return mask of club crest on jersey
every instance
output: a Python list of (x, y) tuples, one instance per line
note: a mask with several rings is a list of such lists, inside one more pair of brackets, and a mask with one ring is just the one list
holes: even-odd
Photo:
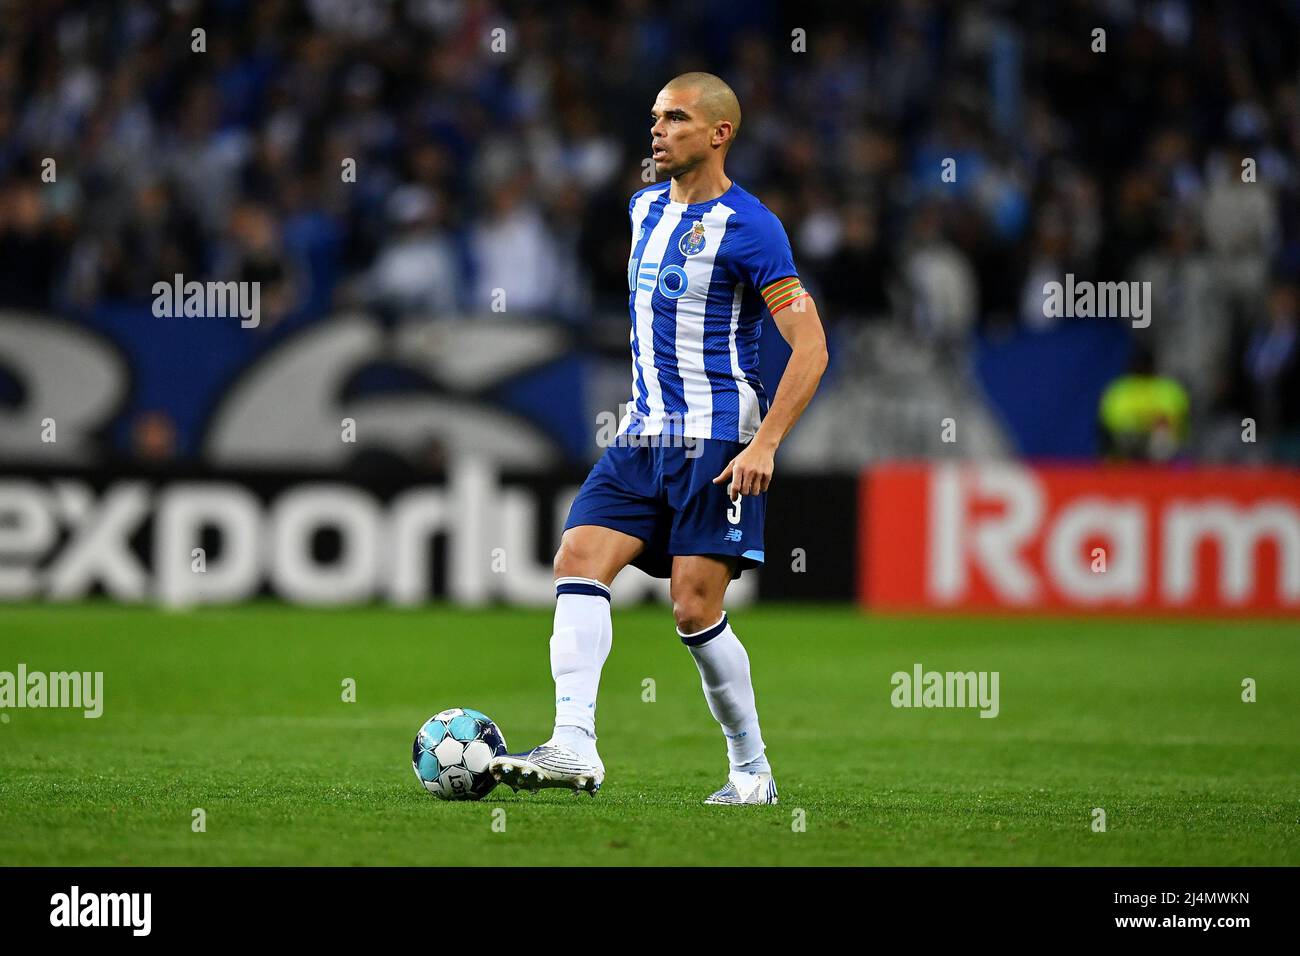
[(683, 234), (679, 243), (679, 250), (686, 256), (691, 256), (700, 253), (704, 248), (706, 239), (705, 234), (705, 228), (702, 221), (696, 221), (690, 231)]

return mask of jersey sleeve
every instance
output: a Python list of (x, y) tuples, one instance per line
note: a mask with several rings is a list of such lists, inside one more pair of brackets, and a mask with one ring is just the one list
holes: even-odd
[(744, 224), (740, 232), (736, 263), (741, 279), (758, 291), (764, 300), (770, 313), (774, 314), (806, 294), (799, 279), (794, 263), (791, 246), (783, 226), (777, 217), (764, 208), (749, 222)]

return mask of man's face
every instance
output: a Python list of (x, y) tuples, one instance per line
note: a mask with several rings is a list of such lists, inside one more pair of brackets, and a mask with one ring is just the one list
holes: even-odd
[(652, 110), (652, 156), (657, 173), (675, 177), (697, 166), (710, 154), (713, 128), (697, 105), (699, 93), (694, 89), (676, 90), (660, 90)]

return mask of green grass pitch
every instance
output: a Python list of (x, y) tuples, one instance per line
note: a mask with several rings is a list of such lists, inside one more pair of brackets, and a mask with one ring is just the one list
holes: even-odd
[[(604, 673), (598, 719), (607, 784), (595, 799), (552, 790), (531, 796), (500, 787), (480, 803), (446, 803), (425, 794), (410, 769), (410, 744), (423, 719), (448, 706), (472, 706), (495, 717), (513, 750), (545, 740), (552, 716), (547, 611), (454, 608), (305, 610), (270, 604), (179, 613), (92, 603), (70, 607), (0, 607), (0, 671), (103, 670), (105, 710), (97, 721), (63, 710), (9, 710), (0, 724), (0, 859), (11, 865), (539, 864), (1136, 865), (1300, 864), (1300, 630), (1294, 622), (869, 616), (847, 607), (765, 606), (734, 611), (733, 624), (750, 651), (760, 711), (782, 801), (775, 807), (704, 807), (700, 800), (725, 780), (725, 748), (701, 694), (697, 673), (664, 608), (615, 609), (615, 646)], [(1000, 716), (982, 720), (974, 710), (895, 709), (889, 675), (919, 662), (927, 669), (1000, 672)], [(1258, 702), (1240, 700), (1245, 677), (1257, 681)], [(356, 703), (341, 700), (344, 678), (356, 679)], [(192, 832), (192, 809), (206, 811), (206, 832)], [(1106, 833), (1092, 830), (1094, 807), (1106, 810)], [(654, 702), (642, 700), (645, 678), (654, 679)], [(492, 829), (497, 809), (504, 809), (504, 833)]]

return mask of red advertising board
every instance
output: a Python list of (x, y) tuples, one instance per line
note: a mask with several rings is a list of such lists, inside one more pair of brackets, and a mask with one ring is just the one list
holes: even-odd
[(898, 465), (873, 468), (860, 477), (858, 595), (869, 607), (885, 610), (1072, 611), (1300, 614), (1300, 473), (1274, 469), (1180, 469), (1151, 467), (1028, 467), (1014, 464)]

